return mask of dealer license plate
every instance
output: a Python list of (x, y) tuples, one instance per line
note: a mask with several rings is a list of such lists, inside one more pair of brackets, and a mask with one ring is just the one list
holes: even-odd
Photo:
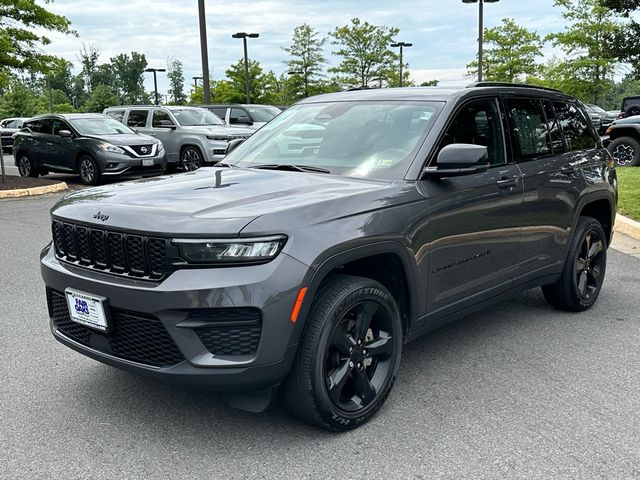
[(105, 307), (106, 298), (93, 295), (68, 288), (65, 291), (70, 316), (70, 320), (94, 329), (106, 332), (108, 329), (108, 318)]

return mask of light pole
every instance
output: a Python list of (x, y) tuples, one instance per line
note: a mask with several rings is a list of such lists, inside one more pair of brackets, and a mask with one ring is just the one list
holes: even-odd
[(399, 86), (402, 87), (403, 85), (403, 49), (405, 48), (412, 47), (412, 43), (402, 42), (396, 42), (391, 44), (391, 47), (395, 47), (393, 48), (399, 47), (400, 49), (400, 81)]
[(157, 77), (157, 72), (164, 72), (167, 70), (163, 68), (148, 68), (144, 70), (146, 71), (144, 72), (152, 72), (153, 74), (154, 81), (155, 101), (155, 105), (159, 104), (158, 98)]
[(206, 26), (205, 5), (204, 0), (198, 0), (199, 20), (200, 39), (201, 47), (201, 57), (203, 77), (203, 94), (204, 104), (210, 104), (211, 102), (210, 82), (208, 60), (208, 54), (206, 30)]
[(250, 105), (250, 85), (249, 74), (248, 57), (247, 42), (247, 38), (259, 38), (259, 33), (253, 33), (239, 32), (232, 35), (232, 38), (239, 38), (243, 39), (244, 56), (245, 84), (246, 103)]
[(199, 80), (203, 80), (203, 76), (193, 76), (192, 78), (194, 82), (194, 89), (197, 89), (197, 81)]
[(484, 3), (496, 3), (500, 0), (462, 0), (463, 3), (479, 3), (479, 25), (478, 48), (478, 81), (481, 82), (483, 81), (483, 38), (484, 34), (483, 17), (483, 7)]

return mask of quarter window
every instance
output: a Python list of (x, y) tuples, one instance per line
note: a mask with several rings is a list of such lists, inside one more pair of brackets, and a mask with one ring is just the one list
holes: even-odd
[(131, 110), (128, 117), (127, 122), (127, 126), (132, 127), (145, 127), (147, 122), (148, 110)]
[(452, 123), (445, 133), (438, 151), (448, 145), (456, 143), (472, 144), (487, 147), (490, 165), (500, 165), (505, 163), (504, 138), (500, 114), (496, 99), (479, 99), (467, 103), (456, 115)]
[(507, 100), (508, 109), (513, 122), (514, 134), (516, 140), (519, 147), (520, 158), (525, 160), (544, 156), (552, 154), (551, 140), (540, 101), (536, 99), (520, 99), (513, 98)]
[(554, 103), (555, 110), (569, 149), (571, 151), (593, 148), (597, 145), (597, 139), (594, 135), (586, 119), (580, 110), (574, 104), (567, 102), (558, 101)]

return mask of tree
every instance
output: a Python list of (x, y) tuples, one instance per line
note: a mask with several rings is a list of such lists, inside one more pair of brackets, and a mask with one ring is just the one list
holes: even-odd
[(81, 72), (84, 82), (89, 93), (97, 86), (98, 82), (96, 78), (96, 70), (100, 53), (97, 47), (91, 44), (88, 46), (83, 44), (82, 49), (77, 53), (77, 58), (82, 67)]
[(435, 79), (434, 80), (430, 80), (422, 82), (420, 85), (421, 87), (438, 86), (439, 82), (439, 80)]
[[(542, 55), (542, 48), (543, 42), (538, 34), (516, 24), (513, 19), (505, 18), (500, 26), (493, 28), (485, 29), (484, 36), (486, 47), (484, 51), (483, 67), (485, 80), (490, 81), (516, 82), (521, 81), (526, 77), (536, 75), (539, 69), (536, 58)], [(468, 65), (469, 75), (476, 76), (479, 62), (475, 60)]]
[(616, 57), (619, 62), (628, 63), (633, 67), (632, 79), (640, 79), (640, 24), (635, 19), (631, 18), (631, 14), (640, 8), (640, 0), (601, 0), (602, 6), (612, 10), (628, 20), (623, 28), (622, 28), (614, 35), (607, 39), (612, 55)]
[(148, 64), (145, 55), (134, 51), (130, 55), (122, 53), (111, 59), (111, 66), (115, 76), (115, 86), (120, 97), (121, 103), (130, 104), (150, 103), (149, 95), (144, 91), (144, 72)]
[(333, 38), (332, 44), (338, 46), (337, 50), (332, 53), (342, 58), (339, 65), (329, 69), (329, 71), (338, 75), (338, 81), (348, 87), (363, 87), (376, 86), (388, 82), (390, 73), (396, 68), (398, 57), (390, 48), (393, 38), (399, 33), (399, 29), (391, 27), (373, 25), (367, 22), (363, 22), (357, 18), (353, 18), (351, 23), (342, 27), (337, 27), (329, 34)]
[(289, 92), (294, 92), (294, 100), (301, 98), (305, 98), (315, 93), (314, 88), (320, 80), (323, 66), (327, 61), (323, 54), (323, 49), (326, 39), (320, 36), (319, 32), (313, 29), (312, 27), (305, 23), (294, 28), (291, 46), (282, 48), (291, 56), (289, 60), (284, 61), (289, 70), (290, 78), (286, 83)]
[(48, 37), (39, 32), (48, 31), (77, 35), (70, 27), (70, 22), (66, 17), (49, 12), (43, 6), (37, 5), (35, 0), (0, 0), (0, 87), (7, 84), (9, 76), (12, 71), (27, 71), (47, 73), (60, 64), (61, 60), (57, 57), (42, 52), (42, 47), (51, 43)]
[(590, 84), (590, 100), (594, 103), (600, 103), (606, 89), (610, 85), (611, 79), (617, 60), (607, 41), (618, 36), (621, 26), (614, 12), (602, 4), (600, 0), (555, 0), (554, 4), (564, 9), (562, 16), (568, 23), (564, 31), (548, 35), (547, 39), (553, 42), (553, 46), (559, 46), (568, 57), (565, 68), (569, 70), (576, 79), (583, 80)]
[(184, 83), (183, 66), (182, 62), (174, 58), (167, 61), (167, 74), (170, 84), (169, 95), (173, 96), (173, 103), (177, 105), (183, 105), (186, 103), (187, 99), (184, 93)]
[(105, 108), (119, 104), (119, 99), (117, 93), (109, 86), (101, 84), (95, 87), (95, 88), (87, 100), (83, 108), (84, 112), (101, 113)]
[(39, 113), (47, 112), (48, 108), (48, 101), (37, 91), (27, 86), (22, 82), (18, 81), (14, 81), (9, 84), (7, 91), (0, 97), (0, 118), (19, 116), (29, 117)]
[[(244, 60), (240, 59), (226, 70), (226, 74), (230, 87), (225, 94), (227, 99), (226, 103), (242, 103), (246, 101), (245, 88)], [(249, 60), (250, 97), (251, 103), (263, 103), (265, 97), (268, 93), (268, 86), (269, 80), (264, 72), (258, 61)], [(213, 91), (211, 97), (216, 98)]]

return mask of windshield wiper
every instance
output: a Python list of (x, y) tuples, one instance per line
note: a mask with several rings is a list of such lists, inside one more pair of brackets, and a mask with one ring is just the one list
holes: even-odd
[(312, 166), (291, 164), (264, 164), (251, 167), (252, 168), (260, 169), (281, 170), (291, 171), (306, 172), (331, 173), (330, 170), (325, 168)]

